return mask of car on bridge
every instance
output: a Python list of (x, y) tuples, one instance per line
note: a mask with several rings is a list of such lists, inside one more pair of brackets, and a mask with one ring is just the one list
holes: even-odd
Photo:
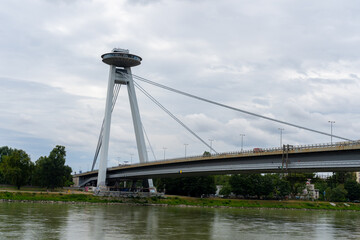
[(261, 148), (253, 148), (253, 152), (256, 153), (263, 152), (265, 151)]

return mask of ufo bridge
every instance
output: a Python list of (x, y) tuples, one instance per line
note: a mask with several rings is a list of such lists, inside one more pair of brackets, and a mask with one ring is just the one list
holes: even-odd
[[(144, 188), (150, 189), (154, 188), (152, 178), (161, 177), (174, 177), (200, 175), (241, 173), (257, 172), (262, 173), (291, 172), (310, 172), (349, 171), (360, 171), (360, 142), (313, 129), (257, 114), (181, 91), (132, 74), (131, 67), (141, 65), (142, 58), (131, 53), (127, 50), (114, 48), (112, 52), (102, 55), (102, 61), (110, 66), (104, 119), (102, 125), (94, 157), (91, 171), (74, 175), (75, 182), (78, 186), (91, 185), (96, 185), (99, 191), (106, 191), (108, 183), (124, 179), (142, 179)], [(235, 111), (285, 125), (328, 136), (340, 139), (344, 141), (335, 143), (304, 146), (297, 146), (285, 145), (281, 148), (263, 149), (257, 148), (251, 151), (246, 151), (231, 153), (219, 153), (210, 145), (161, 104), (136, 81), (149, 84), (179, 94)], [(149, 162), (145, 140), (146, 133), (141, 121), (135, 88), (146, 96), (192, 135), (206, 146), (213, 154), (206, 156), (188, 157)], [(140, 164), (107, 168), (111, 116), (122, 84), (127, 87)], [(94, 170), (99, 155), (100, 155), (99, 170)], [(152, 153), (154, 152), (149, 141), (149, 146)]]

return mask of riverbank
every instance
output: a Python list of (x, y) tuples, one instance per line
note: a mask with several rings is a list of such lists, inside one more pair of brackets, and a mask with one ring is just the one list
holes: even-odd
[(0, 192), (0, 197), (1, 201), (12, 202), (30, 202), (53, 203), (87, 204), (126, 204), (149, 205), (170, 206), (193, 207), (231, 208), (257, 208), (280, 209), (294, 209), (317, 210), (343, 210), (360, 211), (360, 204), (352, 203), (333, 203), (317, 201), (311, 201), (289, 200), (284, 201), (266, 200), (255, 200), (233, 199), (209, 198), (196, 198), (177, 196), (168, 196), (165, 198), (156, 197), (146, 198), (118, 198), (100, 197), (82, 193), (35, 192), (6, 192)]

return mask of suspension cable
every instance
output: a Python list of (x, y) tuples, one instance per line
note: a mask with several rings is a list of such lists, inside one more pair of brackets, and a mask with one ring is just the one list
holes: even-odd
[(148, 144), (153, 156), (155, 161), (158, 159), (156, 157), (154, 151), (152, 147), (146, 131), (145, 132), (145, 128), (144, 125), (142, 125), (145, 136), (147, 140)]
[(167, 109), (161, 104), (144, 89), (137, 83), (134, 81), (135, 86), (145, 95), (152, 101), (157, 105), (171, 117), (177, 122), (181, 125), (194, 136), (204, 144), (217, 154), (218, 154), (217, 152), (200, 137), (188, 127), (180, 120)]
[(133, 75), (134, 78), (141, 81), (173, 92), (186, 96), (199, 100), (206, 102), (226, 108), (236, 111), (244, 113), (250, 115), (268, 120), (286, 125), (305, 130), (309, 131), (328, 136), (330, 136), (344, 140), (349, 141), (354, 141), (347, 138), (342, 137), (334, 135), (324, 132), (312, 129), (298, 125), (283, 121), (268, 117), (254, 113), (237, 108), (217, 102), (200, 97), (181, 91), (166, 86), (152, 81), (136, 75)]

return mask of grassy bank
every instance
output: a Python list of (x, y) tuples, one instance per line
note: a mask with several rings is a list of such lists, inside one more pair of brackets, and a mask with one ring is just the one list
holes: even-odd
[(36, 201), (43, 202), (47, 201), (64, 202), (79, 202), (96, 203), (123, 202), (119, 199), (109, 200), (105, 198), (98, 197), (91, 194), (76, 193), (76, 194), (72, 193), (46, 192), (26, 192), (18, 191), (12, 192), (8, 191), (0, 192), (0, 199), (6, 200), (23, 201)]
[(215, 207), (254, 208), (266, 208), (289, 209), (305, 209), (328, 210), (347, 210), (360, 211), (360, 205), (352, 203), (336, 203), (336, 206), (331, 205), (329, 202), (296, 201), (289, 200), (285, 201), (257, 200), (228, 199), (210, 198), (196, 198), (172, 196), (165, 198), (151, 197), (153, 198), (118, 198), (100, 197), (89, 194), (54, 193), (40, 192), (10, 192), (6, 191), (4, 192), (0, 192), (0, 199), (7, 201), (24, 201), (47, 202), (60, 202), (83, 203), (94, 203), (107, 204), (112, 203), (141, 204), (145, 205), (152, 204), (158, 205), (179, 206)]
[[(17, 191), (25, 191), (30, 192), (34, 191), (39, 192), (45, 192), (48, 190), (45, 188), (43, 188), (31, 186), (22, 186), (20, 190), (18, 190), (16, 186), (8, 185), (0, 185), (0, 191), (12, 191), (10, 192)], [(62, 191), (64, 191), (63, 189)]]
[(219, 198), (209, 199), (176, 197), (172, 197), (167, 199), (159, 199), (158, 202), (163, 203), (170, 205), (187, 205), (196, 206), (219, 207), (224, 207), (247, 208), (267, 208), (290, 209), (301, 209), (334, 210), (353, 210), (360, 211), (360, 205), (352, 203), (335, 203), (335, 206), (330, 204), (329, 202), (310, 201), (288, 200), (284, 201), (266, 200), (255, 200), (233, 199), (217, 199)]

